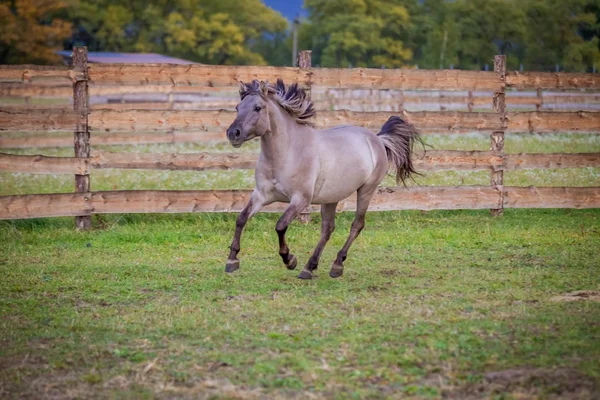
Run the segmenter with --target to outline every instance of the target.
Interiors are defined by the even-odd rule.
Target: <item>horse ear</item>
[[[239,81],[239,92],[240,96],[243,96],[246,92],[248,89],[247,85],[242,81]]]

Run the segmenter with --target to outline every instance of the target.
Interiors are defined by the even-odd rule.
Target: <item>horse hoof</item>
[[[226,271],[224,272],[231,273],[239,269],[240,267],[240,262],[237,258],[236,260],[227,260],[225,270]]]
[[[337,278],[343,275],[343,266],[340,266],[333,264],[329,274],[331,278]]]
[[[290,254],[290,259],[286,265],[287,269],[289,270],[293,270],[296,268],[297,264],[297,258],[292,254]]]
[[[306,270],[302,270],[300,274],[298,276],[299,279],[308,280],[312,279],[313,276],[312,273]]]

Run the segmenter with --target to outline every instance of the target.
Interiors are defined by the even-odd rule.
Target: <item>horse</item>
[[[237,116],[225,133],[234,149],[255,138],[260,138],[260,152],[255,170],[256,185],[247,204],[237,218],[234,235],[225,269],[229,274],[240,268],[239,252],[242,232],[249,219],[264,207],[274,202],[290,203],[275,225],[279,241],[279,254],[288,270],[295,270],[298,260],[290,251],[285,238],[289,224],[310,204],[321,205],[322,225],[320,239],[314,251],[298,276],[301,279],[311,279],[318,266],[321,254],[335,227],[336,209],[338,202],[357,192],[357,206],[349,237],[333,262],[329,276],[336,278],[343,275],[344,265],[350,246],[365,226],[365,215],[373,195],[391,167],[396,171],[396,183],[404,183],[416,173],[411,159],[414,143],[421,142],[419,130],[399,116],[392,116],[382,127],[378,135],[365,128],[348,125],[318,130],[310,120],[317,114],[305,90],[295,84],[287,85],[279,78],[275,85],[255,80],[249,83],[240,82],[240,103],[236,106]]]

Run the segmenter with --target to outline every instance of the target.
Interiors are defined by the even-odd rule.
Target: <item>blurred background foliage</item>
[[[332,67],[401,67],[483,69],[491,65],[494,54],[507,54],[510,69],[549,71],[594,71],[600,60],[600,0],[304,0],[304,10],[295,24],[260,0],[156,0],[152,2],[134,0],[0,0],[0,63],[56,64],[61,61],[54,52],[84,44],[92,51],[133,52],[154,52],[208,64],[290,65],[292,60],[293,30],[297,29],[298,49],[313,49],[313,65]]]

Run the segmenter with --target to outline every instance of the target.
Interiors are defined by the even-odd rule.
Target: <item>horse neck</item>
[[[269,108],[270,130],[261,137],[261,148],[264,158],[275,165],[284,160],[291,149],[291,136],[296,128],[297,123],[274,102],[269,99]]]

